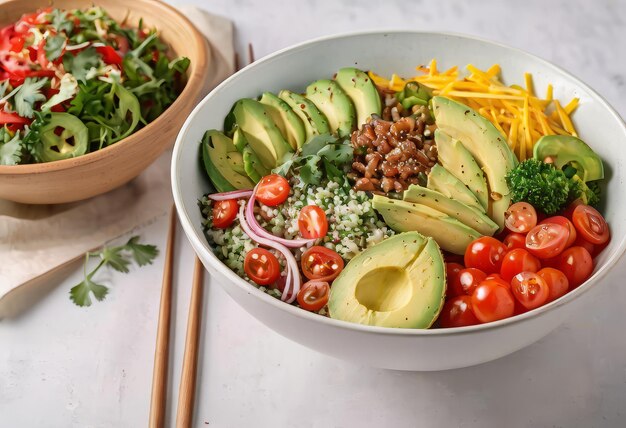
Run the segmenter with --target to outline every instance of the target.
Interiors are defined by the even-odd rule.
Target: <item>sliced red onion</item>
[[[216,201],[220,201],[234,199],[247,198],[251,196],[253,191],[251,190],[236,190],[234,191],[224,192],[220,193],[216,193],[208,195],[208,198]]]
[[[86,47],[90,45],[92,43],[89,41],[87,41],[82,43],[74,45],[69,45],[65,47],[66,52],[67,51],[71,51],[81,49]]]
[[[253,231],[244,214],[244,207],[241,206],[238,213],[238,219],[243,230],[251,239],[259,244],[278,251],[282,254],[286,261],[287,276],[285,286],[281,296],[281,300],[291,303],[295,300],[301,285],[301,281],[298,268],[298,264],[294,256],[288,248],[272,239],[260,236]]]
[[[287,247],[292,248],[297,248],[305,246],[314,242],[316,239],[287,239],[278,237],[265,230],[258,222],[254,214],[254,206],[256,199],[255,195],[256,193],[256,186],[246,206],[246,215],[249,224],[253,231],[258,235],[265,238],[270,239]]]

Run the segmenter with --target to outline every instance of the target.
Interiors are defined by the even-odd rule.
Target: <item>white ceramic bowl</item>
[[[540,339],[562,323],[578,304],[589,298],[591,289],[603,285],[605,275],[615,266],[625,249],[626,176],[626,127],[617,113],[597,94],[585,84],[552,64],[519,50],[478,39],[450,34],[391,31],[351,34],[319,39],[283,50],[258,61],[229,78],[207,96],[192,112],[178,135],[172,162],[172,186],[177,210],[184,229],[194,249],[215,280],[247,311],[269,327],[284,336],[315,350],[344,359],[377,367],[408,370],[441,370],[475,365],[507,355]],[[354,66],[388,76],[394,72],[402,76],[415,75],[415,67],[435,57],[442,68],[457,65],[464,67],[468,62],[484,69],[497,62],[501,65],[505,82],[523,82],[523,72],[532,72],[537,90],[542,92],[548,83],[554,84],[554,96],[562,100],[579,97],[582,102],[573,119],[581,135],[605,160],[608,186],[603,211],[612,231],[612,242],[597,260],[598,265],[591,279],[559,300],[525,314],[489,324],[453,329],[417,330],[394,329],[364,326],[322,317],[289,305],[265,294],[244,281],[217,259],[211,250],[203,234],[197,200],[209,190],[209,184],[198,160],[198,146],[203,133],[210,128],[222,129],[223,119],[238,98],[256,96],[262,92],[289,89],[302,91],[308,82],[333,75],[341,67]],[[577,311],[575,316],[586,317],[585,311]]]

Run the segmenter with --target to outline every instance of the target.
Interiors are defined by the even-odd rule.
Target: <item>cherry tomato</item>
[[[549,288],[545,280],[535,272],[521,272],[514,276],[511,282],[511,288],[514,296],[526,309],[531,310],[541,306],[547,302],[550,293]]]
[[[239,208],[236,199],[229,199],[231,200],[215,201],[212,209],[213,219],[213,226],[217,228],[224,229],[229,227],[234,221],[237,216],[238,208]]]
[[[482,323],[490,322],[510,317],[514,314],[514,297],[508,289],[492,282],[484,282],[479,285],[471,296],[472,308],[475,315]]]
[[[590,206],[586,205],[579,205],[574,210],[572,218],[574,225],[584,239],[593,244],[600,245],[605,243],[609,240],[610,234],[608,225],[602,215],[597,210]]]
[[[480,283],[489,283],[495,285],[501,286],[509,290],[511,289],[510,283],[501,277],[500,274],[490,274]]]
[[[505,224],[506,228],[513,232],[520,233],[528,233],[537,223],[537,214],[535,208],[530,204],[526,202],[518,202],[511,205],[505,213]]]
[[[587,280],[591,276],[594,267],[592,258],[589,252],[584,248],[575,246],[566,250],[560,255],[556,266],[558,270],[564,273],[568,280],[569,284],[572,289],[578,286]]]
[[[595,245],[587,241],[579,234],[574,242],[572,246],[579,246],[584,248],[593,256],[591,257],[595,257],[597,249],[598,246]]]
[[[458,280],[462,290],[467,295],[472,295],[477,286],[481,282],[486,278],[486,274],[480,270],[475,268],[465,268],[460,271],[458,275]]]
[[[439,317],[440,327],[445,328],[461,327],[479,324],[480,322],[474,314],[471,305],[471,297],[466,295],[456,296],[445,303]]]
[[[499,272],[503,257],[506,253],[506,248],[503,243],[491,237],[486,236],[477,239],[470,243],[467,248],[464,256],[465,266],[479,269],[487,274]]]
[[[544,224],[548,223],[559,224],[567,228],[569,232],[569,237],[567,242],[566,247],[572,246],[576,240],[577,236],[576,229],[571,221],[567,218],[563,216],[555,216],[544,219],[540,224]]]
[[[256,197],[259,201],[268,206],[276,206],[282,204],[288,197],[290,190],[289,182],[283,177],[277,174],[272,174],[262,178],[259,183],[256,192]]]
[[[517,274],[524,271],[537,272],[541,267],[540,261],[526,250],[520,248],[509,251],[505,256],[502,263],[500,272],[503,279],[509,281]]]
[[[323,308],[327,303],[329,299],[330,287],[327,281],[312,280],[304,284],[297,295],[297,300],[301,308],[310,311],[316,312]]]
[[[566,227],[559,224],[551,223],[545,223],[537,226],[528,233],[526,239],[526,248],[534,255],[542,259],[552,258],[559,254],[564,250],[569,238],[569,233]]]
[[[585,205],[581,198],[575,200],[563,211],[562,215],[571,220],[572,220],[573,216],[573,213],[576,207],[580,205]]]
[[[275,283],[278,279],[280,275],[280,265],[277,258],[267,250],[262,248],[255,248],[248,252],[244,260],[244,270],[248,277],[259,285],[269,285]]]
[[[526,235],[519,233],[514,233],[510,233],[504,238],[503,243],[507,249],[507,250],[511,250],[516,248],[520,248],[525,249],[525,245]]]
[[[336,278],[344,268],[344,262],[341,256],[336,252],[328,248],[321,246],[313,246],[304,252],[301,258],[302,273],[310,280],[318,280],[330,282]]]
[[[539,276],[545,281],[548,287],[549,291],[548,298],[546,303],[550,302],[559,298],[567,293],[569,287],[569,283],[567,278],[564,273],[556,269],[550,267],[546,267],[538,271],[537,274]]]
[[[459,280],[459,275],[460,271],[464,269],[463,265],[456,263],[452,262],[450,263],[446,263],[446,276],[447,288],[446,297],[449,298],[465,295],[464,291]]]
[[[324,210],[316,205],[308,205],[301,209],[298,219],[298,227],[303,238],[310,239],[315,239],[324,237],[327,233],[328,229],[328,222]]]

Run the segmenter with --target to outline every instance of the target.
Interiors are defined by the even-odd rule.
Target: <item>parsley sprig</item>
[[[108,287],[97,283],[93,279],[94,275],[104,266],[108,266],[119,272],[125,273],[129,273],[129,267],[133,260],[139,267],[151,264],[159,252],[156,246],[139,243],[139,236],[134,236],[125,244],[120,246],[104,247],[99,251],[86,253],[84,267],[84,279],[70,290],[70,299],[77,305],[83,307],[92,305],[92,295],[98,301],[102,301],[108,293]],[[88,273],[88,266],[91,258],[96,258],[100,259],[99,263]]]

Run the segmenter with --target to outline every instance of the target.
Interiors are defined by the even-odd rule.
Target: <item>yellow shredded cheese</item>
[[[538,97],[531,73],[524,73],[524,87],[517,85],[506,86],[500,79],[501,68],[497,63],[483,71],[470,63],[466,67],[469,74],[461,77],[457,65],[445,71],[438,70],[436,60],[432,59],[428,66],[419,66],[415,68],[421,74],[404,80],[395,74],[388,79],[369,72],[371,79],[378,87],[394,91],[400,91],[408,81],[415,81],[433,90],[434,95],[442,95],[464,103],[476,110],[493,123],[496,128],[506,136],[509,145],[521,161],[532,156],[533,146],[544,135],[578,135],[570,117],[578,107],[580,99],[574,98],[563,107],[559,101],[553,98],[553,86],[548,84],[544,98]]]

